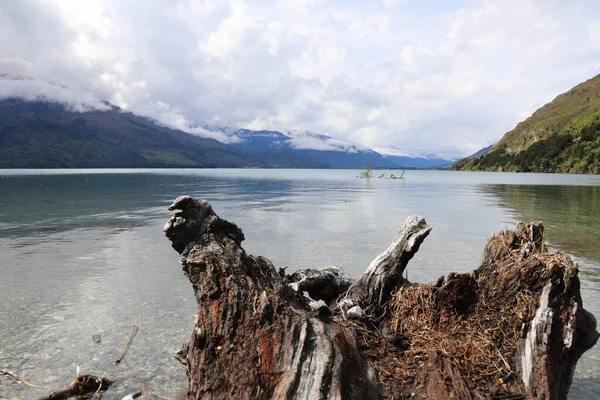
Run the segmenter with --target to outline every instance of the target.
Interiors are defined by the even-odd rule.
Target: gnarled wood
[[[485,249],[482,265],[471,274],[450,274],[435,285],[410,283],[401,276],[407,264],[431,229],[421,217],[409,217],[390,247],[373,261],[363,276],[343,294],[350,282],[337,270],[306,270],[282,277],[267,259],[247,255],[241,246],[243,235],[237,226],[216,216],[207,202],[183,196],[177,199],[170,209],[180,209],[165,226],[166,234],[180,254],[184,272],[194,287],[198,309],[191,339],[180,355],[186,358],[190,399],[341,399],[414,398],[509,399],[530,398],[565,399],[578,357],[597,342],[596,322],[593,316],[583,309],[577,275],[577,265],[562,253],[546,253],[543,242],[543,226],[539,223],[518,225],[515,231],[506,230],[491,238]],[[356,304],[368,311],[366,316],[348,309]],[[359,315],[355,321],[347,319],[350,314]]]
[[[545,229],[541,222],[533,222],[529,224],[519,223],[514,231],[505,230],[489,239],[484,250],[481,267],[474,274],[480,284],[480,289],[490,300],[500,303],[510,302],[519,292],[528,291],[536,294],[537,309],[526,317],[528,324],[524,326],[522,337],[518,339],[513,361],[515,371],[520,377],[525,393],[533,398],[560,399],[566,398],[570,386],[577,361],[585,351],[594,346],[599,337],[594,316],[583,308],[578,277],[578,266],[567,256],[561,253],[545,253],[543,238]],[[513,266],[506,265],[506,258],[511,259]]]
[[[374,371],[361,356],[352,333],[342,327],[322,321],[307,306],[284,282],[271,263],[265,258],[248,256],[240,246],[242,236],[240,229],[215,215],[208,203],[180,196],[171,207],[182,209],[171,218],[165,227],[166,234],[172,240],[174,248],[182,253],[183,271],[193,284],[199,307],[187,355],[187,366],[190,399],[268,399],[272,398],[309,399],[375,398],[379,395]]]
[[[340,296],[346,292],[355,281],[348,276],[347,277],[339,267],[327,267],[320,269],[308,269],[295,272],[289,275],[285,276],[285,282],[299,295],[306,295],[312,300],[317,301],[321,300],[329,307],[334,306]]]
[[[419,216],[407,217],[396,237],[388,249],[375,258],[355,285],[347,292],[346,297],[355,301],[366,310],[374,314],[378,313],[389,300],[398,287],[406,282],[402,275],[409,262],[417,251],[424,240],[429,234],[432,228],[428,226],[424,218]]]

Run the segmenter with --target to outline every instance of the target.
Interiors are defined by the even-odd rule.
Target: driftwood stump
[[[567,394],[577,359],[598,340],[594,316],[583,309],[576,264],[563,254],[544,252],[542,224],[518,224],[516,231],[503,231],[491,238],[485,249],[482,265],[471,274],[450,274],[435,285],[411,284],[401,276],[407,264],[431,230],[422,217],[408,217],[391,246],[371,263],[364,275],[355,282],[336,268],[300,271],[289,275],[277,270],[266,258],[248,255],[241,246],[244,236],[237,226],[218,217],[207,201],[181,196],[168,209],[179,210],[167,223],[164,230],[180,257],[184,273],[192,283],[198,305],[193,334],[179,354],[187,366],[190,399],[389,399],[412,398],[508,399],[529,398],[564,399]]]

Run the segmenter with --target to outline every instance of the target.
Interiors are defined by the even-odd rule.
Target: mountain
[[[276,131],[253,131],[245,129],[241,129],[232,133],[239,140],[231,144],[232,148],[238,153],[261,159],[269,159],[276,166],[286,166],[282,163],[288,163],[290,159],[299,158],[306,161],[306,166],[318,168],[362,168],[369,164],[375,168],[397,168],[401,166],[374,151],[367,149],[362,150],[349,143],[334,139],[326,135],[316,134],[306,131],[289,131],[284,133]]]
[[[404,156],[386,155],[385,159],[401,167],[408,168],[429,168],[440,167],[446,165],[448,165],[453,161],[436,157],[427,158],[421,157],[410,157]]]
[[[43,101],[26,101],[16,98],[0,100],[0,168],[111,168],[134,167],[240,167],[261,164],[231,150],[229,146],[216,140],[202,138],[164,127],[151,120],[121,110],[113,105],[106,110],[92,110],[84,112],[74,112],[61,104]]]
[[[490,152],[479,157],[463,159],[454,165],[452,169],[468,170],[535,172],[600,173],[600,74],[562,94],[533,113],[531,117],[520,123],[512,130],[506,133],[500,141],[494,145]]]
[[[469,156],[465,157],[468,159],[471,159],[488,154],[492,149],[494,145],[490,145],[484,148],[483,148]]]
[[[368,164],[375,168],[427,167],[448,163],[448,160],[386,156],[370,149],[359,148],[351,143],[324,135],[301,130],[277,131],[256,131],[194,123],[189,125],[189,131],[213,134],[224,142],[198,136],[167,127],[154,120],[125,111],[111,104],[56,84],[0,74],[0,168],[126,168],[213,167],[314,168],[363,168]]]
[[[273,131],[253,131],[245,129],[229,132],[235,140],[232,146],[235,150],[243,154],[248,154],[259,157],[281,157],[285,158],[296,156],[312,162],[318,167],[326,166],[332,168],[361,168],[369,164],[374,168],[430,168],[443,165],[448,165],[452,161],[436,157],[426,158],[389,155],[385,155],[370,149],[361,149],[348,142],[332,138],[328,135],[318,134],[303,130],[291,130],[283,132]]]
[[[369,163],[374,167],[399,167],[372,150],[359,150],[353,147],[346,150],[329,144],[336,141],[326,136],[310,138],[321,142],[295,142],[293,136],[274,131],[233,130],[231,134],[237,143],[226,144],[213,139],[203,138],[163,126],[150,119],[138,116],[110,105],[107,110],[91,110],[78,113],[59,103],[43,101],[26,101],[16,98],[0,100],[0,168],[107,168],[208,167],[321,168],[362,168]],[[302,143],[324,149],[320,150],[302,148]]]

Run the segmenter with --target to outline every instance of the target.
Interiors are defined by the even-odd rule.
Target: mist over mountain
[[[276,168],[362,168],[369,164],[375,168],[422,167],[445,164],[448,160],[387,156],[326,135],[303,130],[276,131],[240,129],[201,123],[159,121],[129,112],[91,95],[53,83],[0,73],[0,168],[93,168],[144,167],[253,167]],[[175,129],[182,125],[186,130]]]
[[[236,167],[252,165],[253,161],[231,151],[228,146],[213,139],[206,139],[161,126],[150,120],[121,110],[113,106],[105,110],[74,111],[62,104],[44,101],[28,101],[17,98],[0,99],[0,168],[114,168],[167,167]]]

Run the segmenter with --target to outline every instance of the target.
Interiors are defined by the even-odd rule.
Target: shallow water
[[[360,275],[371,260],[389,245],[406,216],[420,214],[434,229],[408,267],[410,280],[427,282],[453,271],[464,272],[475,269],[488,236],[506,226],[511,227],[519,220],[543,220],[548,228],[549,245],[573,255],[580,262],[584,307],[600,316],[600,181],[599,176],[569,175],[408,171],[406,180],[356,179],[358,171],[342,170],[68,170],[36,171],[0,170],[0,368],[7,368],[36,383],[58,388],[71,382],[79,365],[83,372],[111,377],[133,375],[104,396],[105,400],[119,399],[136,388],[136,381],[148,383],[153,391],[174,398],[186,387],[185,369],[171,356],[189,336],[195,310],[192,288],[181,273],[178,258],[161,231],[170,214],[166,208],[177,195],[187,194],[208,199],[219,215],[236,223],[245,231],[247,252],[268,256],[277,267],[301,268],[339,265],[354,276]],[[570,399],[598,398],[600,394],[600,352],[596,347],[585,354],[578,365]],[[36,398],[47,392],[24,388],[4,378],[0,378],[0,399]],[[130,367],[113,363],[127,341],[134,323],[140,330],[127,355]],[[99,345],[91,341],[94,333],[102,336]]]

